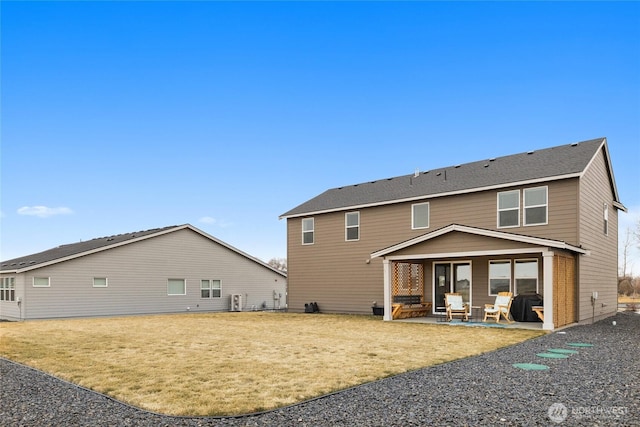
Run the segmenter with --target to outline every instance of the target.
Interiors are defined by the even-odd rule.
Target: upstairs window
[[[345,240],[350,241],[359,240],[359,234],[360,212],[351,212],[345,214]]]
[[[412,229],[421,229],[429,227],[429,202],[426,203],[412,204]]]
[[[302,244],[305,245],[314,243],[314,218],[303,218],[302,221]]]
[[[517,227],[520,225],[519,218],[520,220],[520,194],[519,190],[511,190],[513,191],[498,192],[498,228]]]
[[[603,215],[604,229],[603,229],[605,236],[608,236],[608,222],[609,224],[608,215],[608,206],[606,203],[604,204]]]
[[[542,225],[547,224],[547,213],[548,209],[547,192],[547,186],[542,187],[530,188],[524,190],[524,226],[537,225]]]

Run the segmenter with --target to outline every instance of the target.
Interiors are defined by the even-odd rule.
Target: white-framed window
[[[15,277],[5,277],[0,280],[0,301],[15,301]]]
[[[489,295],[498,295],[499,292],[509,292],[511,289],[511,260],[493,260],[489,262]]]
[[[518,227],[520,224],[520,190],[512,190],[497,193],[498,228]]]
[[[349,212],[345,214],[345,241],[352,241],[359,240],[360,212]]]
[[[169,278],[167,284],[167,295],[186,295],[186,279],[175,279]]]
[[[515,261],[514,275],[515,281],[515,294],[538,293],[538,261],[535,259],[520,259]]]
[[[608,204],[605,203],[604,205],[603,212],[603,231],[606,237],[607,235],[608,237],[608,227],[609,223],[608,214]]]
[[[548,189],[547,185],[542,187],[528,188],[524,190],[524,226],[539,225],[544,225],[548,223]]]
[[[207,279],[203,279],[201,282],[201,298],[221,298],[221,280],[215,279],[211,280]]]
[[[108,285],[108,281],[106,277],[94,277],[93,280],[93,287],[107,287]]]
[[[314,218],[303,218],[302,221],[302,245],[314,244]]]
[[[412,204],[412,229],[423,229],[429,227],[429,202]]]
[[[50,287],[50,278],[48,277],[33,277],[33,287]]]

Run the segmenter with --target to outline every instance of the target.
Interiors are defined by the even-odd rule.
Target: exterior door
[[[436,263],[434,266],[434,300],[433,306],[434,312],[445,312],[445,305],[444,294],[450,292],[451,284],[451,263]]]
[[[444,293],[455,292],[461,294],[464,302],[468,302],[471,306],[471,262],[457,262],[455,263],[435,263],[433,268],[434,274],[434,312],[443,312],[445,309]]]

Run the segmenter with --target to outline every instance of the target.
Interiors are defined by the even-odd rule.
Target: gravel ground
[[[419,370],[363,385],[297,405],[264,413],[234,418],[197,418],[164,416],[137,409],[30,368],[0,359],[0,424],[4,426],[436,426],[488,425],[493,426],[640,426],[640,389],[638,357],[640,353],[640,314],[620,313],[614,317],[589,325],[576,326],[504,349],[478,356]],[[536,355],[558,348],[578,350],[565,359],[547,359]],[[548,370],[525,370],[514,367],[516,363],[532,363],[548,365]],[[568,343],[592,343],[594,347],[570,347]]]

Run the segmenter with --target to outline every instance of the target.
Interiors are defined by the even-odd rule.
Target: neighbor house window
[[[355,240],[359,240],[360,212],[351,212],[345,214],[345,239],[348,241]]]
[[[205,279],[201,281],[201,298],[221,298],[221,280],[211,280]]]
[[[489,295],[496,295],[500,292],[509,292],[511,287],[511,261],[508,260],[504,261],[489,261]]]
[[[185,279],[168,279],[167,290],[167,295],[186,295],[186,283]]]
[[[608,236],[608,222],[609,224],[608,217],[608,205],[604,203],[603,218],[604,226],[603,230],[605,235]]]
[[[516,294],[537,293],[538,291],[538,264],[537,260],[515,260],[515,270],[514,274],[515,278],[515,288]]]
[[[33,286],[36,287],[49,287],[50,285],[50,278],[48,277],[34,277],[33,280]]]
[[[303,218],[302,221],[302,244],[314,244],[314,218]]]
[[[524,226],[533,225],[542,225],[547,224],[548,201],[547,198],[547,186],[542,187],[530,188],[524,190]]]
[[[107,287],[108,283],[107,282],[107,278],[103,277],[94,277],[93,280],[93,287]]]
[[[515,227],[519,226],[520,212],[520,194],[519,190],[511,190],[513,191],[498,192],[498,228]]]
[[[426,203],[412,204],[412,229],[420,229],[429,227],[429,202]]]
[[[1,279],[0,280],[0,301],[15,301],[15,277],[6,277]]]

